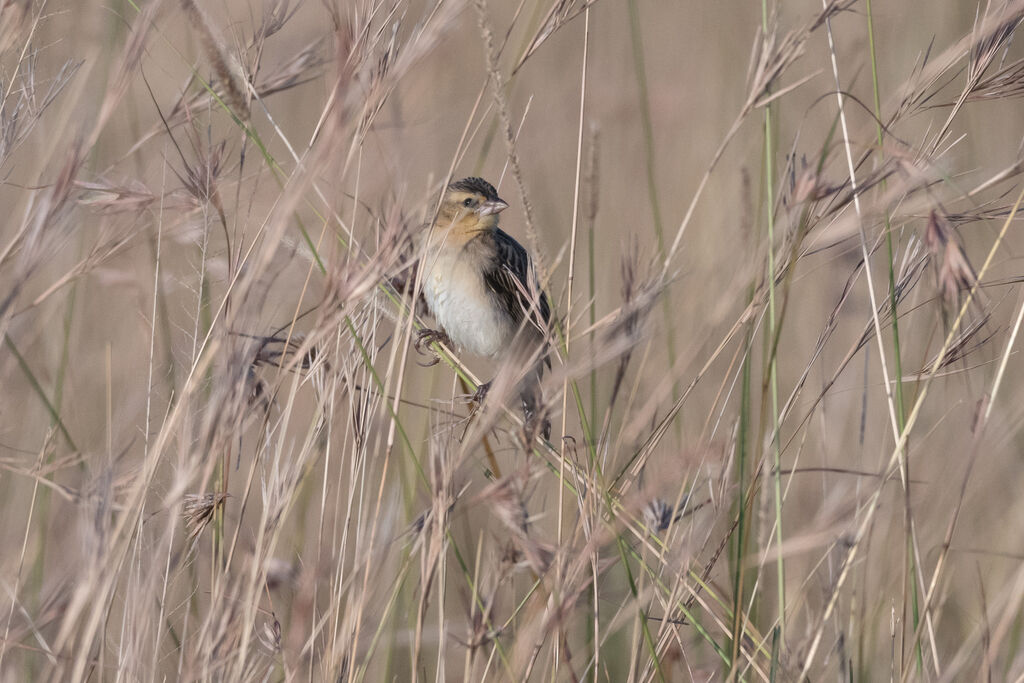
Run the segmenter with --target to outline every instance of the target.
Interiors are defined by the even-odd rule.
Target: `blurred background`
[[[351,1],[15,2],[0,7],[0,332],[0,485],[2,679],[526,680],[698,680],[823,678],[956,680],[976,672],[1007,681],[1020,674],[1022,370],[1014,343],[1022,305],[1019,217],[1024,66],[1016,33],[1023,3],[675,3],[641,0],[482,2]],[[525,443],[513,409],[472,415],[453,368],[412,351],[407,301],[387,285],[415,260],[415,230],[431,219],[445,181],[474,174],[488,178],[510,204],[501,226],[530,249],[562,325],[546,390],[553,441]],[[458,358],[481,381],[501,370],[493,361]]]

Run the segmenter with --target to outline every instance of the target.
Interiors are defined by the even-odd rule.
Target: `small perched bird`
[[[541,398],[539,385],[545,364],[550,367],[546,346],[546,332],[550,319],[550,308],[547,296],[539,287],[526,248],[498,227],[498,215],[508,207],[491,184],[481,178],[469,177],[452,183],[448,186],[436,219],[425,234],[422,285],[424,297],[432,314],[444,332],[429,330],[421,331],[419,342],[446,338],[456,346],[475,354],[518,364],[532,363],[518,386],[528,432],[538,427],[547,439],[550,425],[544,420],[537,424],[537,413]],[[489,381],[478,393],[481,398],[489,386]]]

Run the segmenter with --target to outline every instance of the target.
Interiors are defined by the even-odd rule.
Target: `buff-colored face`
[[[498,214],[509,205],[499,198],[488,199],[481,193],[465,190],[451,189],[446,194],[439,213],[436,228],[443,230],[450,230],[455,233],[464,234],[490,229],[496,225]]]

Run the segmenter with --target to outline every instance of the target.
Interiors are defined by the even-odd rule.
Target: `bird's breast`
[[[505,348],[515,331],[513,322],[494,299],[483,279],[483,265],[478,263],[464,250],[452,250],[444,249],[434,257],[424,280],[424,294],[433,315],[455,345],[472,353],[483,356],[495,356]]]

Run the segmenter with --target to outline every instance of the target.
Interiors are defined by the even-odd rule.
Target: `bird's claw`
[[[545,441],[550,441],[551,422],[543,413],[539,414],[532,412],[525,412],[524,416],[523,435],[527,444],[531,444],[538,434]]]
[[[424,367],[430,367],[439,363],[440,358],[430,347],[432,343],[437,343],[450,346],[451,342],[447,334],[440,330],[424,329],[417,332],[414,347],[417,352],[422,355],[431,355],[432,359],[424,363],[418,363]]]
[[[548,418],[546,408],[542,402],[538,385],[526,390],[521,396],[521,402],[523,413],[523,435],[527,444],[531,444],[539,434],[546,443],[550,438],[551,424]]]
[[[479,404],[482,404],[486,397],[492,385],[492,380],[479,385],[476,391],[470,396],[471,400]]]
[[[304,340],[298,336],[286,338],[275,336],[267,336],[261,338],[253,360],[253,365],[277,365],[281,363],[282,356],[288,355],[288,361],[294,360],[294,355],[302,346]],[[311,369],[318,357],[318,349],[314,346],[309,349],[297,363],[298,367],[304,370]]]

